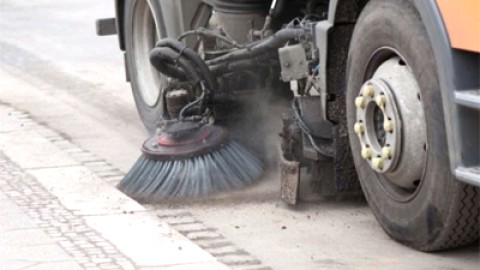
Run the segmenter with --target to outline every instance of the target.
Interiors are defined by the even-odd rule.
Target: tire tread
[[[475,241],[479,238],[478,232],[480,211],[479,206],[479,193],[477,187],[461,184],[463,186],[459,191],[458,204],[451,210],[455,211],[450,219],[452,224],[450,230],[447,231],[448,235],[443,242],[439,241],[438,248],[433,248],[436,250],[441,250],[453,248],[465,245]]]

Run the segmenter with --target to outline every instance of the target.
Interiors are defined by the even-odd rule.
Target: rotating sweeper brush
[[[226,190],[241,187],[252,182],[262,174],[262,163],[260,159],[235,142],[228,139],[228,131],[223,127],[208,125],[203,125],[197,122],[185,121],[170,124],[158,134],[147,139],[142,146],[143,155],[139,159],[134,166],[119,185],[120,189],[130,196],[142,200],[156,198],[183,197],[194,197],[207,195],[215,191]]]

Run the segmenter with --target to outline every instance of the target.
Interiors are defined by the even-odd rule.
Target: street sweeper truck
[[[479,238],[480,140],[480,2],[475,0],[161,0],[115,0],[116,18],[97,20],[98,35],[117,34],[139,115],[151,135],[142,146],[141,157],[119,185],[120,189],[132,197],[143,200],[179,197],[204,196],[216,191],[242,187],[260,178],[265,170],[278,163],[281,197],[286,203],[296,204],[299,194],[299,182],[308,175],[312,182],[311,188],[325,196],[348,192],[362,192],[381,226],[394,239],[419,250],[434,251],[465,245]]]

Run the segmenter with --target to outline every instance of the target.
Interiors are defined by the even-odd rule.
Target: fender
[[[120,49],[123,51],[125,50],[124,32],[124,16],[125,0],[115,0],[114,6],[115,4],[116,27],[119,44]]]
[[[444,115],[450,160],[452,173],[460,180],[470,184],[480,186],[480,174],[470,171],[464,172],[467,166],[479,167],[480,145],[478,138],[479,119],[478,112],[470,109],[479,108],[479,104],[471,104],[467,110],[457,96],[467,90],[480,91],[480,80],[478,76],[480,69],[480,54],[474,52],[480,44],[478,39],[479,20],[468,26],[468,17],[473,14],[466,12],[467,24],[460,24],[466,36],[469,32],[473,36],[472,39],[461,39],[458,26],[452,26],[450,11],[443,10],[446,19],[445,24],[439,7],[445,8],[445,1],[437,0],[413,0],[425,24],[437,63],[437,70],[439,77],[444,108]],[[466,6],[470,1],[463,1]],[[455,5],[460,5],[457,0]],[[470,98],[474,99],[475,95]]]

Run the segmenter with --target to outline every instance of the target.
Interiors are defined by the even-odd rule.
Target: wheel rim
[[[148,1],[144,0],[139,0],[136,4],[133,16],[133,32],[132,51],[133,55],[132,59],[134,68],[138,79],[138,89],[143,100],[149,107],[155,107],[159,101],[160,94],[164,78],[158,71],[156,71],[150,63],[149,54],[157,41],[159,36],[162,36],[158,27],[156,27],[155,19]]]
[[[398,200],[406,200],[414,196],[419,189],[426,165],[427,154],[426,150],[427,132],[425,116],[420,96],[421,92],[418,83],[406,61],[394,49],[382,48],[374,53],[366,70],[365,80],[355,101],[356,113],[356,120],[354,124],[354,129],[361,146],[360,155],[376,173],[379,181],[386,191]]]

